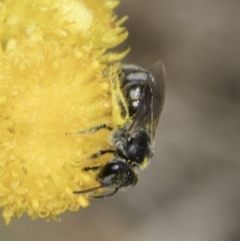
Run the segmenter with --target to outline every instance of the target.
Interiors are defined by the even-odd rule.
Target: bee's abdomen
[[[149,73],[145,70],[144,69],[134,65],[122,65],[122,71],[120,74],[121,83],[121,87],[122,91],[127,103],[129,112],[129,117],[134,118],[144,91],[144,87],[146,86],[148,78]]]

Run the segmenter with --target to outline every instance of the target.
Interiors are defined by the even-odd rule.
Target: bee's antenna
[[[120,188],[116,188],[110,193],[101,195],[89,196],[89,198],[94,199],[99,199],[112,196],[116,194],[119,189]],[[73,191],[74,194],[83,194],[91,192],[97,190],[101,188],[107,188],[104,186],[100,186],[96,187],[89,189],[77,191]]]
[[[120,188],[117,188],[115,189],[110,193],[102,195],[90,196],[90,198],[95,199],[99,199],[107,197],[110,197],[116,194],[119,189]]]
[[[84,190],[74,191],[72,192],[75,194],[83,194],[91,192],[97,190],[101,188],[103,188],[103,186],[100,186],[96,187]]]

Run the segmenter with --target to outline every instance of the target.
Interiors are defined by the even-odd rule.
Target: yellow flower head
[[[117,6],[118,1],[104,0],[1,0],[0,4],[0,205],[3,209],[3,217],[8,225],[12,217],[19,217],[25,212],[33,218],[53,218],[66,210],[77,210],[88,205],[88,198],[83,195],[74,195],[72,191],[90,188],[97,185],[93,174],[81,171],[84,166],[94,165],[95,160],[87,160],[87,157],[101,149],[110,149],[106,141],[110,138],[108,131],[104,131],[90,135],[76,134],[77,131],[104,123],[112,125],[112,115],[110,83],[111,75],[108,64],[125,56],[127,52],[117,53],[106,52],[126,39],[127,33],[121,25],[126,18],[117,20],[112,10]],[[104,163],[110,159],[109,155],[105,155],[96,161]]]

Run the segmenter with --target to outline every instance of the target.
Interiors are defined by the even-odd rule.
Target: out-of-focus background
[[[157,135],[155,156],[146,170],[142,172],[139,183],[133,188],[126,192],[120,192],[113,198],[96,201],[87,209],[83,209],[78,213],[66,213],[61,216],[63,223],[47,222],[43,220],[32,221],[27,217],[12,220],[11,225],[7,228],[0,217],[0,241],[18,240],[41,241],[89,240],[108,241],[156,241],[236,241],[240,240],[240,89],[240,1],[234,0],[140,0],[123,0],[121,6],[116,10],[119,16],[130,15],[126,25],[130,33],[129,37],[122,49],[131,46],[131,52],[125,60],[126,63],[134,63],[143,67],[150,69],[154,62],[161,60],[165,63],[168,76],[168,82],[166,100]]]

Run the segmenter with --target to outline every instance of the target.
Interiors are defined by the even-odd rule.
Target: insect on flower
[[[102,129],[106,129],[112,132],[112,145],[113,149],[109,150],[100,150],[88,158],[93,159],[97,158],[107,153],[113,153],[113,159],[108,162],[104,165],[85,167],[82,171],[86,172],[91,171],[96,172],[96,179],[100,185],[89,189],[74,191],[73,194],[79,194],[94,193],[89,197],[94,199],[112,196],[120,189],[134,186],[138,180],[138,168],[143,169],[152,157],[154,152],[155,136],[156,131],[163,105],[165,96],[166,80],[165,68],[162,62],[155,63],[151,72],[149,72],[142,68],[134,65],[121,65],[118,78],[112,80],[112,96],[113,106],[119,116],[120,124],[117,128],[113,128],[104,124],[79,132],[81,134],[90,134],[98,131]],[[102,195],[95,194],[98,189],[105,189]]]

